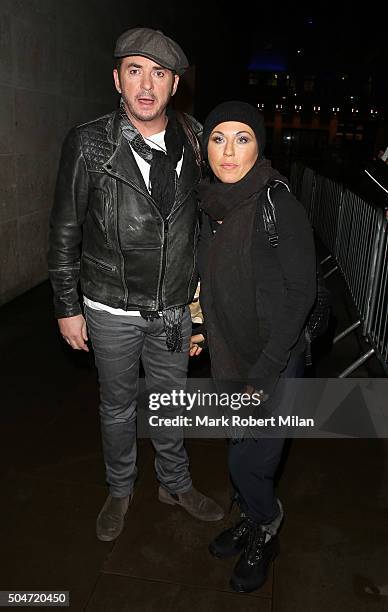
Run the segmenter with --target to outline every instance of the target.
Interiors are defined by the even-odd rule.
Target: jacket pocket
[[[83,259],[92,263],[101,269],[111,272],[115,272],[116,270],[116,266],[114,265],[109,264],[94,257],[84,253],[82,256]]]
[[[92,233],[97,232],[96,237],[101,233],[107,248],[111,248],[111,240],[109,232],[109,228],[111,224],[110,220],[112,216],[110,213],[110,198],[108,193],[101,189],[95,187],[90,195],[88,209],[91,223],[89,227]]]

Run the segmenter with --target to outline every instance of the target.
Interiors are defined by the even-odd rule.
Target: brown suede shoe
[[[123,530],[124,524],[124,518],[128,508],[132,496],[128,496],[121,498],[113,497],[109,494],[97,518],[96,525],[96,534],[98,539],[104,541],[111,541],[117,538]]]
[[[192,486],[187,492],[175,494],[171,494],[161,486],[159,488],[159,501],[172,505],[179,505],[186,510],[189,514],[202,521],[216,521],[221,520],[224,516],[224,512],[220,506],[215,501],[199,492]]]

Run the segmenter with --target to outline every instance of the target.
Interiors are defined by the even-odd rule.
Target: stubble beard
[[[158,118],[163,115],[168,104],[171,96],[169,96],[166,102],[153,111],[149,111],[145,110],[144,112],[138,112],[128,100],[123,97],[125,109],[130,120],[132,118],[138,121],[143,122],[149,122],[154,120]],[[158,102],[156,98],[154,98],[155,102]]]

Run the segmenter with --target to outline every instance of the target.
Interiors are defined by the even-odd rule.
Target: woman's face
[[[208,143],[208,158],[211,169],[217,178],[224,183],[235,183],[244,177],[254,165],[258,157],[258,145],[256,137],[252,129],[247,125],[243,123],[233,121],[229,121],[218,124],[213,130],[210,135]]]

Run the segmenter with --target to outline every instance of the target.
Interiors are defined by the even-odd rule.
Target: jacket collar
[[[105,128],[107,132],[109,142],[115,145],[117,145],[119,141],[121,136],[120,121],[120,116],[118,110],[115,110],[111,115],[107,123]]]

